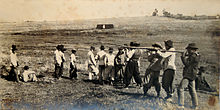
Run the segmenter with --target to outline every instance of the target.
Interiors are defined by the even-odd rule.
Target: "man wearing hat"
[[[67,49],[64,48],[64,45],[57,45],[56,49],[54,53],[55,57],[54,55],[55,65],[55,78],[60,79],[61,75],[62,77],[63,69],[63,64],[65,61],[65,57],[63,52]]]
[[[140,62],[139,64],[140,60],[139,62],[142,52],[142,51],[138,49],[134,50],[134,52],[132,56],[128,62],[125,68],[124,78],[123,82],[124,80],[125,88],[127,88],[128,87],[131,81],[133,75],[135,82],[138,84],[136,85],[142,86],[142,80],[140,76],[140,72],[139,70]],[[131,41],[130,46],[139,47],[140,45],[141,44],[134,42],[132,42]]]
[[[74,76],[75,79],[77,79],[77,69],[76,62],[76,58],[75,53],[76,55],[76,50],[74,49],[72,49],[72,53],[70,57],[70,68],[69,72],[71,80]]]
[[[106,52],[104,50],[105,48],[102,44],[100,47],[100,51],[98,52],[96,56],[96,60],[98,61],[99,67],[98,66],[99,70],[99,82],[102,86],[103,84],[103,75],[105,71],[105,64],[104,59],[106,55]]]
[[[9,73],[9,80],[11,80],[15,81],[20,82],[18,75],[18,72],[17,67],[19,66],[18,61],[17,54],[16,53],[16,49],[17,51],[16,45],[12,45],[10,56],[10,62],[11,60],[10,65],[11,69]]]
[[[113,48],[111,47],[109,48],[109,52],[110,53],[106,54],[105,61],[106,67],[105,71],[106,69],[104,77],[105,82],[109,82],[109,84],[112,84],[114,80],[115,76],[114,72],[115,74],[114,67],[114,63],[115,55],[113,53]]]
[[[118,48],[118,53],[116,55],[114,59],[115,73],[115,78],[116,82],[121,80],[123,76],[124,72],[123,68],[125,65],[125,55],[123,51],[123,48],[121,47]]]
[[[162,69],[161,60],[162,62],[162,57],[157,54],[156,53],[155,51],[151,51],[151,53],[148,57],[148,62],[149,60],[150,64],[146,71],[145,76],[146,78],[149,74],[150,78],[150,79],[148,83],[143,85],[143,90],[145,95],[149,89],[153,86],[155,87],[157,93],[157,97],[161,96],[160,95],[161,86],[159,82],[159,80],[160,70]],[[158,43],[156,43],[152,45],[156,50],[163,49],[162,46]]]
[[[191,43],[186,47],[187,51],[186,52],[182,54],[181,59],[184,65],[183,72],[183,77],[180,83],[178,90],[178,102],[180,107],[183,108],[184,108],[184,88],[188,87],[189,88],[189,92],[191,96],[192,100],[193,108],[196,108],[198,105],[198,100],[196,91],[195,87],[195,83],[196,75],[198,72],[198,68],[200,57],[200,56],[197,51],[198,48],[197,47],[195,43]]]
[[[176,69],[175,62],[176,54],[173,52],[161,52],[159,49],[157,52],[160,56],[164,58],[163,65],[162,64],[163,68],[163,72],[164,71],[162,79],[162,86],[163,88],[166,92],[167,96],[164,98],[167,100],[172,100],[171,98],[173,94],[174,90],[173,89],[173,82]],[[164,41],[165,45],[165,49],[168,51],[175,51],[175,49],[173,47],[173,41],[169,40],[165,40],[167,41]]]

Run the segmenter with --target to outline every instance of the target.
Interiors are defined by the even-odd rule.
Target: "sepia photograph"
[[[0,110],[107,110],[220,110],[219,96],[220,46],[220,0],[0,0],[0,106]]]

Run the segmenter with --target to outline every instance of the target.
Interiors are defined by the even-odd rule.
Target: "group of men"
[[[154,85],[156,90],[158,98],[160,96],[161,86],[159,81],[160,71],[163,71],[162,82],[162,86],[165,91],[167,95],[164,99],[170,100],[174,92],[173,83],[174,78],[176,70],[175,61],[176,54],[171,39],[164,42],[165,43],[165,49],[158,43],[153,44],[152,47],[154,47],[155,51],[151,51],[148,56],[148,60],[150,63],[146,70],[145,77],[150,79],[147,84],[143,84],[143,82],[141,78],[139,69],[140,65],[140,58],[142,54],[142,50],[137,48],[129,48],[125,46],[118,48],[118,51],[116,55],[113,55],[114,51],[112,47],[108,48],[108,53],[105,52],[105,48],[102,44],[100,47],[100,52],[99,50],[95,56],[95,47],[91,46],[88,55],[88,64],[89,80],[97,79],[100,84],[111,84],[115,82],[121,81],[124,83],[124,87],[128,88],[132,78],[133,77],[138,86],[143,86],[144,95],[148,93],[146,92]],[[197,51],[196,43],[190,43],[186,48],[187,52],[183,52],[181,58],[184,65],[183,73],[183,77],[180,83],[177,91],[178,93],[178,99],[180,107],[184,108],[184,88],[188,86],[189,90],[192,100],[193,107],[197,108],[198,102],[195,86],[195,82],[196,76],[198,72],[198,68],[200,56]],[[64,54],[65,49],[63,45],[57,45],[56,49],[54,52],[55,78],[59,79],[62,75],[63,71],[63,65],[66,60]],[[12,44],[11,57],[11,70],[9,76],[14,80],[19,81],[19,77],[17,73],[18,62],[16,54],[16,46]],[[72,53],[70,59],[70,68],[69,70],[70,78],[74,78],[77,79],[76,53],[76,49],[72,49]],[[29,74],[22,79],[26,82],[27,81],[36,81],[37,79],[35,75],[31,74],[33,72],[27,72],[29,66],[25,66],[24,70],[24,74]],[[130,47],[139,47],[141,44],[134,42],[130,42]]]
[[[23,71],[21,74],[20,71],[18,68],[19,65],[16,51],[17,51],[16,45],[12,45],[12,47],[10,53],[10,60],[11,60],[10,64],[11,70],[10,68],[9,75],[5,78],[12,81],[20,82],[21,81],[27,82],[32,81],[37,81],[36,73],[33,71],[28,69],[30,68],[28,66],[24,66]]]
[[[173,41],[171,40],[164,41],[165,45],[165,50],[158,42],[152,45],[155,50],[150,52],[150,55],[148,55],[148,60],[150,63],[146,70],[145,77],[149,79],[148,83],[144,85],[141,78],[139,69],[140,65],[140,57],[142,53],[141,49],[135,48],[140,46],[139,43],[130,42],[130,46],[134,48],[120,48],[116,56],[113,55],[113,49],[109,47],[109,53],[105,53],[104,46],[101,46],[99,51],[96,56],[94,55],[95,47],[91,46],[90,50],[88,53],[88,59],[89,79],[92,79],[92,75],[97,76],[101,84],[103,84],[103,80],[107,82],[110,81],[115,81],[119,80],[121,75],[125,86],[123,87],[127,88],[131,82],[132,76],[138,85],[143,87],[144,94],[147,94],[147,91],[154,85],[156,90],[158,98],[160,96],[161,86],[159,81],[160,71],[163,71],[162,80],[162,87],[166,92],[167,96],[164,98],[167,100],[171,100],[174,92],[173,83],[174,78],[176,71],[175,60],[176,56],[176,52],[173,46]],[[184,65],[183,73],[183,77],[180,83],[177,91],[178,93],[179,104],[181,108],[184,108],[184,88],[189,87],[189,91],[192,98],[192,103],[194,108],[196,108],[198,104],[198,101],[195,86],[195,81],[198,70],[200,56],[198,52],[197,53],[198,48],[195,43],[190,43],[186,48],[186,52],[182,52],[181,59]],[[121,74],[117,73],[121,70]]]

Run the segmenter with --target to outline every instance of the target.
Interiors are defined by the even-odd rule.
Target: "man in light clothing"
[[[104,77],[105,75],[104,79],[105,83],[108,83],[108,81],[111,85],[113,83],[115,75],[114,72],[115,74],[114,67],[114,63],[115,55],[113,53],[113,49],[111,46],[109,49],[109,54],[106,54],[105,61],[106,67],[105,71],[106,69],[105,73]]]
[[[166,92],[167,94],[168,95],[164,98],[167,99],[171,100],[172,95],[174,91],[173,88],[173,82],[176,69],[175,63],[175,59],[176,55],[174,52],[162,52],[159,50],[158,49],[157,53],[164,58],[163,65],[163,69],[164,71],[162,79],[162,86]],[[168,41],[164,41],[166,50],[169,51],[175,51],[175,49],[173,47],[173,42],[170,40],[166,40]]]
[[[37,81],[37,79],[36,75],[34,71],[29,70],[29,67],[28,66],[24,66],[24,72],[22,74],[22,78],[24,82],[26,82],[33,81],[33,82]]]
[[[18,75],[18,72],[17,67],[19,66],[18,61],[17,55],[15,51],[17,50],[16,45],[12,45],[12,47],[10,57],[10,61],[11,59],[10,65],[11,69],[9,73],[9,80],[20,82]]]
[[[59,45],[56,47],[56,51],[54,52],[55,58],[54,56],[55,64],[55,78],[60,79],[61,75],[62,77],[63,68],[63,64],[65,60],[65,57],[63,52],[65,51],[64,46],[63,45]]]
[[[99,82],[102,86],[103,82],[103,76],[105,69],[105,64],[104,59],[106,55],[106,52],[104,51],[105,47],[102,45],[101,44],[100,51],[97,53],[96,58],[97,62],[98,60],[99,68],[98,66],[99,70]]]
[[[90,49],[90,50],[87,55],[88,57],[88,62],[87,60],[88,64],[88,68],[89,76],[89,80],[92,80],[94,78],[91,76],[95,75],[95,77],[98,73],[98,70],[96,66],[97,66],[94,55],[95,47],[91,46]]]
[[[73,76],[76,80],[77,78],[77,69],[76,62],[76,58],[75,53],[76,55],[76,50],[74,49],[72,49],[72,53],[70,57],[70,69],[69,74],[70,72],[70,77],[72,80]]]

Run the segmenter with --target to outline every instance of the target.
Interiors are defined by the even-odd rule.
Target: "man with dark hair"
[[[198,49],[195,43],[191,43],[186,47],[187,51],[186,52],[182,54],[181,59],[184,65],[183,72],[183,78],[180,83],[178,90],[178,101],[180,108],[184,108],[184,88],[188,87],[189,88],[189,92],[191,96],[192,100],[193,107],[195,110],[198,105],[198,100],[196,91],[195,86],[195,81],[199,63],[200,57],[199,52],[198,54],[197,49]]]
[[[16,49],[17,51],[16,45],[12,45],[10,57],[11,62],[10,63],[11,71],[10,69],[9,76],[9,80],[20,82],[18,75],[18,72],[17,67],[19,66],[18,61],[17,54],[16,53]]]
[[[54,53],[55,55],[54,54],[55,66],[55,78],[60,79],[61,75],[62,77],[63,71],[63,64],[65,61],[65,57],[63,52],[67,49],[64,48],[64,45],[57,45],[56,50]]]
[[[37,81],[37,79],[36,75],[34,71],[29,70],[29,67],[28,66],[24,66],[24,72],[22,74],[22,78],[24,82],[26,82],[33,81],[33,82]]]
[[[166,91],[167,97],[166,95],[165,99],[173,100],[171,98],[174,91],[173,88],[173,82],[176,68],[175,64],[175,60],[176,54],[173,52],[161,52],[159,49],[157,52],[160,56],[164,58],[163,65],[163,69],[164,71],[162,79],[162,85],[163,89]],[[167,41],[164,41],[166,50],[169,51],[175,51],[175,49],[173,47],[173,41],[169,40],[165,40]]]
[[[136,83],[140,86],[142,86],[142,80],[140,76],[139,66],[140,66],[139,62],[142,52],[141,50],[137,49],[134,52],[134,53],[128,62],[125,68],[124,79],[125,88],[127,88],[129,86],[132,76],[133,76]],[[132,44],[129,46],[132,46],[139,47],[140,45],[141,44],[134,42],[129,43]]]
[[[103,75],[105,71],[105,64],[104,59],[106,55],[106,52],[104,50],[105,48],[102,44],[100,47],[100,51],[98,52],[96,56],[96,60],[98,61],[99,67],[99,82],[102,86],[103,84]]]
[[[157,52],[153,51],[152,52],[148,57],[148,60],[150,63],[149,67],[147,69],[145,74],[146,78],[149,74],[150,78],[150,79],[148,83],[143,85],[143,88],[144,94],[147,94],[147,92],[152,86],[156,86],[155,87],[157,93],[157,97],[161,96],[160,95],[161,86],[159,82],[160,70],[162,69],[161,60],[162,62],[162,57],[155,53]],[[156,43],[152,45],[156,50],[162,49],[162,46],[158,43]]]
[[[109,52],[110,53],[106,54],[105,61],[106,67],[105,71],[106,69],[105,73],[104,77],[105,75],[104,79],[106,83],[109,82],[109,84],[113,84],[113,82],[115,79],[113,78],[115,78],[114,63],[115,55],[113,53],[113,48],[111,47],[109,48]]]
[[[76,58],[75,53],[76,55],[76,50],[74,49],[72,49],[72,53],[70,57],[70,69],[69,74],[70,72],[70,77],[72,80],[73,76],[76,80],[77,78],[77,69],[76,62]]]

